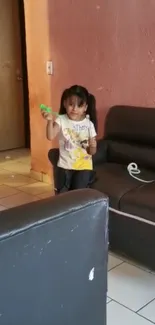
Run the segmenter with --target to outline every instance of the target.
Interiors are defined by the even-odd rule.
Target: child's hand
[[[89,147],[92,148],[96,148],[97,144],[96,139],[94,138],[90,138],[89,141]]]
[[[87,150],[87,151],[90,155],[94,155],[96,153],[97,143],[95,138],[90,138],[88,144],[89,142],[89,146]]]
[[[48,121],[48,120],[53,121],[53,115],[52,114],[45,111],[42,111],[41,114],[44,119]]]

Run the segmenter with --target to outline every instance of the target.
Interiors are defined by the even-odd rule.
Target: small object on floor
[[[12,158],[10,156],[6,156],[5,159],[8,160]]]

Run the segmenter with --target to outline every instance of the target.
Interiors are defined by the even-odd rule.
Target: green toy
[[[58,113],[53,111],[52,108],[49,107],[43,104],[40,105],[40,110],[46,112],[46,113],[50,113],[57,116],[60,115]]]

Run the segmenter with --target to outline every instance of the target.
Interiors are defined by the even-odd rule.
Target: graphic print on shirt
[[[72,169],[81,170],[79,169],[84,169],[88,170],[92,168],[92,161],[91,157],[87,152],[85,148],[83,148],[83,142],[88,142],[88,128],[86,127],[82,128],[82,131],[78,126],[71,128],[66,128],[63,130],[63,134],[65,138],[64,145],[64,149],[68,151],[69,151],[69,155],[72,161]]]
[[[92,165],[92,156],[87,153],[88,141],[90,137],[96,137],[96,132],[93,123],[89,121],[85,118],[84,120],[80,121],[74,121],[70,120],[66,114],[58,116],[55,122],[59,125],[60,129],[59,136],[59,157],[58,166],[65,169],[84,170],[92,170],[93,166]]]

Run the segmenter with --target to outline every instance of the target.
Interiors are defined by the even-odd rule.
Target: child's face
[[[67,114],[71,120],[79,121],[83,119],[85,116],[87,110],[87,106],[86,103],[80,104],[79,102],[79,98],[76,96],[72,96],[72,97],[67,99],[65,103],[66,111]]]

